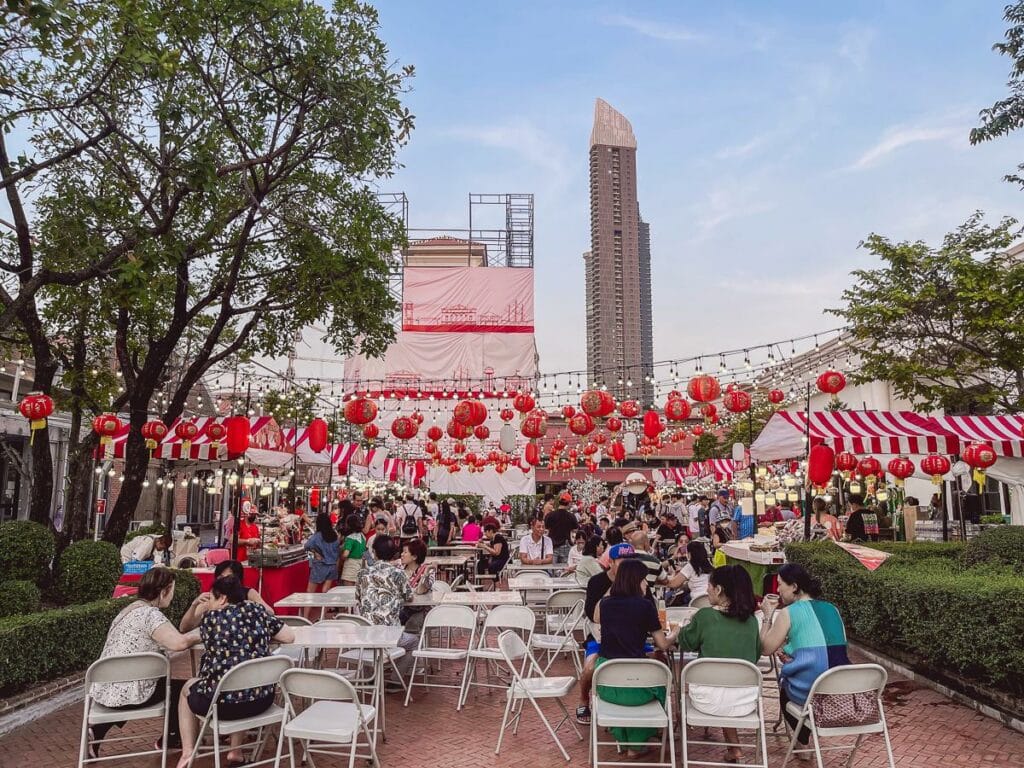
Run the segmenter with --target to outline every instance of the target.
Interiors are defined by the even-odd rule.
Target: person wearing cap
[[[729,491],[723,488],[718,491],[714,502],[710,505],[709,514],[710,529],[713,530],[718,527],[720,523],[724,522],[731,523],[732,517],[732,510],[729,501]]]
[[[579,524],[574,514],[567,508],[572,499],[571,493],[565,492],[560,495],[557,508],[547,514],[542,522],[547,530],[553,547],[553,562],[557,564],[567,564],[572,532],[578,528]]]

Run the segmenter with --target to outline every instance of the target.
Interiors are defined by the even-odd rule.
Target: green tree
[[[741,443],[748,448],[752,442],[760,433],[775,410],[774,406],[762,395],[755,394],[750,411],[745,413],[730,415],[732,423],[722,440],[722,447],[731,450],[731,446],[736,443]]]
[[[718,458],[722,449],[722,444],[714,433],[710,430],[705,430],[703,434],[698,437],[694,440],[692,449],[694,461],[701,461],[713,458]]]
[[[938,248],[922,242],[895,242],[874,233],[861,245],[884,262],[881,268],[854,271],[854,284],[843,293],[844,308],[828,310],[846,320],[854,336],[853,345],[862,363],[853,378],[857,382],[877,380],[891,381],[897,393],[921,407],[955,412],[996,409],[1019,413],[1024,406],[1024,261],[1005,252],[1020,234],[1013,219],[1005,219],[994,227],[984,224],[980,211],[944,239]]]

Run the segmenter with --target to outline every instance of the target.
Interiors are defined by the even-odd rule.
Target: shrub
[[[998,563],[1010,566],[1019,572],[1024,573],[1024,526],[1000,526],[985,530],[966,544],[963,554],[963,562],[968,567],[984,563]]]
[[[988,515],[982,515],[980,518],[980,523],[990,525],[1002,525],[1007,522],[1003,514],[990,514]]]
[[[123,599],[101,601],[31,614],[0,619],[0,696],[6,696],[38,683],[54,679],[84,669],[99,657],[111,622],[120,610],[128,603]]]
[[[21,580],[14,580],[0,583],[0,618],[14,615],[34,613],[40,611],[41,593],[39,589],[33,582]]]
[[[180,623],[181,619],[191,604],[200,593],[200,583],[191,571],[176,569],[172,571],[175,577],[175,591],[171,604],[164,611],[170,621],[177,627]]]
[[[0,524],[0,572],[5,580],[19,580],[30,581],[41,586],[47,581],[51,562],[54,556],[55,544],[52,532],[46,527],[36,522],[24,521],[8,521]]]
[[[149,535],[160,536],[167,532],[164,525],[160,524],[155,524],[147,526],[142,526],[139,528],[126,534],[123,544],[141,535]]]
[[[122,573],[122,564],[118,549],[109,542],[80,541],[71,545],[62,553],[57,565],[57,584],[62,600],[69,604],[82,604],[105,598],[109,598]]]

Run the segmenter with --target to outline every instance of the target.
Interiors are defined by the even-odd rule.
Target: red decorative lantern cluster
[[[939,486],[942,482],[942,476],[946,474],[950,471],[951,465],[949,459],[945,456],[937,454],[932,454],[927,456],[922,460],[921,465],[922,471],[930,475],[933,483]]]
[[[569,428],[572,433],[579,436],[583,436],[589,434],[594,428],[594,420],[590,415],[584,412],[575,414],[568,422]]]
[[[775,404],[781,404],[785,399],[785,394],[782,390],[778,389],[771,389],[768,394],[768,399],[770,403]]]
[[[894,475],[896,486],[902,486],[905,479],[911,476],[915,470],[915,465],[910,459],[903,457],[898,457],[889,461],[887,465],[887,470],[889,474]]]
[[[811,448],[808,459],[808,478],[813,485],[819,488],[825,487],[829,484],[835,464],[835,453],[828,445],[820,444]]]
[[[846,377],[841,372],[830,370],[826,370],[817,378],[816,385],[819,390],[823,393],[829,394],[834,402],[838,402],[838,393],[844,389],[846,385]]]
[[[193,440],[199,435],[199,427],[192,420],[180,420],[176,425],[174,431],[176,437],[181,441],[182,445],[181,452],[183,457],[187,457]]]
[[[665,418],[671,422],[679,422],[687,420],[691,414],[691,405],[685,398],[671,398],[666,401],[664,408]]]
[[[532,411],[522,420],[521,430],[523,435],[530,439],[538,439],[544,436],[547,430],[547,422],[546,415],[540,411]]]
[[[151,457],[153,452],[169,431],[166,425],[161,420],[151,420],[144,423],[140,431]],[[215,426],[222,430],[226,433],[226,428],[215,422],[211,422],[207,429],[207,433],[210,434],[210,429]]]
[[[742,413],[748,411],[751,406],[751,397],[746,391],[735,389],[726,393],[723,399],[724,406],[729,411],[735,413]]]
[[[101,446],[111,442],[112,438],[119,432],[122,427],[122,423],[115,413],[103,413],[93,419],[92,424],[93,430],[99,437],[99,441]]]
[[[482,401],[474,399],[467,399],[458,403],[453,410],[453,421],[463,426],[474,427],[483,424],[487,417],[487,409]]]
[[[701,374],[691,379],[688,384],[687,389],[690,398],[698,402],[704,403],[708,403],[718,398],[721,391],[720,383],[712,376],[705,374]]]
[[[487,440],[490,436],[490,428],[483,424],[480,424],[475,427],[473,432],[475,437],[480,440],[483,441]]]
[[[849,473],[855,470],[858,464],[858,457],[854,454],[847,451],[843,451],[836,455],[835,464],[837,469],[845,473]]]
[[[47,428],[47,417],[51,415],[54,409],[54,404],[52,398],[40,392],[32,392],[23,399],[19,405],[19,410],[23,417],[29,420],[30,432],[30,445],[33,441],[35,431]]]
[[[607,416],[614,412],[615,408],[615,401],[613,396],[609,392],[602,390],[587,390],[581,397],[580,404],[584,413],[594,418],[602,418]]]
[[[397,438],[404,441],[414,438],[418,434],[419,425],[415,420],[409,417],[401,416],[394,419],[391,425],[391,433]]]
[[[535,406],[535,401],[532,395],[528,393],[518,393],[513,400],[513,407],[522,414],[526,414],[532,411]]]
[[[323,418],[314,418],[307,428],[307,438],[310,449],[315,453],[321,453],[326,449],[328,442],[328,424]]]
[[[641,411],[639,403],[635,400],[625,400],[619,404],[619,412],[623,418],[631,419],[639,416]]]
[[[245,454],[249,447],[251,431],[250,420],[245,416],[237,415],[225,418],[225,427],[227,431],[227,445],[229,458],[236,458]]]
[[[344,418],[351,424],[360,426],[370,423],[376,418],[378,411],[376,403],[364,397],[358,397],[345,404],[343,412]]]
[[[879,477],[882,473],[881,463],[874,456],[869,456],[862,459],[858,462],[857,469],[858,473],[863,477]]]

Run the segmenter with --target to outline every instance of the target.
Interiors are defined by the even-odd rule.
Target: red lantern
[[[424,415],[417,409],[411,416],[412,419],[416,421],[417,424],[422,425],[424,419]]]
[[[328,424],[323,418],[314,418],[310,423],[307,429],[308,444],[311,450],[315,453],[320,453],[324,451],[328,444]]]
[[[834,451],[828,446],[820,444],[811,448],[808,460],[808,478],[813,485],[820,488],[827,486],[830,481],[833,472],[835,456]]]
[[[546,416],[542,412],[532,411],[523,419],[521,427],[522,434],[526,437],[532,439],[538,439],[544,436],[547,430],[547,423]]]
[[[733,413],[742,413],[748,411],[751,406],[751,397],[746,391],[735,389],[726,393],[723,399],[724,406],[729,411]]]
[[[665,416],[668,421],[675,422],[685,421],[690,417],[692,408],[690,403],[686,399],[680,398],[673,398],[666,401],[664,408]]]
[[[914,463],[906,457],[899,457],[889,461],[887,467],[887,471],[896,478],[895,484],[900,487],[906,478],[912,475],[915,469]]]
[[[626,400],[619,404],[619,411],[623,418],[637,418],[640,413],[640,404],[635,400]]]
[[[781,404],[785,399],[785,394],[782,390],[776,389],[771,389],[768,394],[768,399],[770,403],[775,404]]]
[[[451,419],[448,424],[446,430],[449,437],[456,440],[463,440],[469,438],[473,432],[471,427],[460,424]]]
[[[591,456],[598,451],[598,446],[594,443],[587,443],[583,448],[583,454],[587,456]]]
[[[578,413],[571,418],[568,423],[571,432],[576,435],[581,436],[589,434],[594,428],[594,420],[588,413]]]
[[[505,423],[511,422],[515,417],[515,412],[512,408],[502,408],[499,414],[501,421]]]
[[[453,411],[453,421],[461,425],[473,427],[483,424],[487,417],[487,409],[482,401],[474,399],[468,399],[462,401],[456,405]]]
[[[485,425],[481,424],[474,428],[474,434],[477,439],[484,441],[488,439],[490,435],[489,427]]]
[[[586,462],[586,468],[589,474],[593,474],[597,472],[598,468],[598,463],[591,461]]]
[[[540,453],[537,444],[532,442],[526,444],[524,451],[524,462],[531,466],[536,466],[540,464]]]
[[[576,414],[576,410],[574,406],[570,405],[562,406],[562,414],[564,419],[568,421],[570,419]]]
[[[692,427],[692,433],[695,437],[699,437],[703,435],[705,430],[703,426],[698,424]]]
[[[609,432],[613,433],[617,432],[622,429],[623,424],[620,418],[614,417],[609,417],[606,422],[605,425]]]
[[[345,404],[343,412],[344,417],[350,424],[357,425],[364,425],[369,423],[376,418],[378,411],[377,405],[373,401],[363,397],[358,397]]]
[[[847,451],[843,451],[836,455],[835,463],[837,469],[843,472],[852,472],[858,465],[858,457],[852,453]]]
[[[192,421],[181,420],[176,425],[174,431],[176,436],[181,440],[182,446],[181,450],[183,458],[187,458],[191,446],[191,442],[195,439],[199,432],[198,426]]]
[[[249,419],[245,416],[237,415],[225,418],[225,425],[227,432],[227,440],[228,458],[237,458],[245,454],[249,447],[251,428]]]
[[[858,462],[857,469],[858,473],[864,477],[878,476],[882,474],[882,468],[880,462],[875,458],[871,456],[862,459]]]
[[[397,438],[404,441],[414,438],[418,432],[419,425],[412,418],[401,416],[395,419],[391,425],[391,432]]]
[[[566,444],[564,440],[560,438],[556,438],[552,443],[552,449],[551,449],[553,453],[559,453],[566,448]]]
[[[513,407],[522,414],[526,414],[532,411],[535,406],[535,401],[532,395],[528,393],[518,393],[513,400]]]
[[[602,445],[606,443],[607,439],[606,434],[599,432],[593,438],[594,443],[598,445]]]
[[[962,458],[968,465],[977,470],[984,470],[992,466],[995,462],[997,457],[993,448],[989,445],[985,443],[971,443],[962,451]]]
[[[168,434],[168,428],[161,420],[151,420],[142,425],[141,434],[145,441],[146,448],[149,450],[151,456],[161,440]],[[210,434],[210,429],[215,426],[222,430],[226,433],[226,429],[217,422],[212,422],[207,429],[207,433]]]
[[[827,370],[818,377],[816,382],[817,388],[823,393],[829,394],[834,402],[838,400],[838,393],[844,389],[846,385],[846,377],[840,372],[831,370]]]
[[[587,390],[581,397],[580,403],[584,413],[594,418],[602,418],[609,415],[615,411],[615,401],[613,396],[609,392],[602,390]]]
[[[668,393],[667,399],[672,400],[683,399],[683,394],[677,390],[673,390]]]
[[[216,452],[219,448],[221,441],[225,438],[227,431],[225,426],[219,422],[215,421],[210,421],[205,430],[206,435],[210,441],[212,450]],[[156,422],[162,425],[162,422]]]
[[[424,446],[424,452],[430,455],[436,454],[439,450],[436,444],[432,442],[427,442]]]
[[[364,425],[362,432],[365,439],[369,441],[375,440],[379,435],[379,428],[377,424],[372,423]]]
[[[466,447],[464,443],[460,441],[454,443],[452,449],[455,454],[460,455],[466,452]]]
[[[609,448],[609,454],[614,463],[620,464],[624,461],[626,454],[624,446],[621,441],[614,441]]]
[[[708,403],[701,406],[700,411],[703,417],[713,423],[717,422],[717,408],[714,404]]]
[[[719,382],[713,377],[706,374],[702,374],[691,379],[688,384],[687,389],[689,395],[693,400],[704,403],[707,403],[717,399],[721,391]]]
[[[19,405],[19,410],[24,418],[29,419],[30,431],[30,445],[34,439],[34,432],[47,427],[47,417],[51,415],[54,409],[54,404],[52,398],[40,392],[32,392],[23,399]]]
[[[474,465],[477,461],[477,455],[473,452],[467,452],[464,456],[463,460],[463,464],[466,466]]]
[[[122,423],[118,417],[112,413],[103,413],[93,419],[92,423],[94,432],[100,437],[100,445],[104,445],[109,442],[122,428]]]
[[[435,442],[439,441],[443,437],[444,433],[442,429],[436,425],[432,425],[427,431],[427,435],[428,439]]]
[[[651,439],[657,438],[665,428],[665,426],[657,412],[649,409],[644,415],[643,431],[645,436]]]
[[[925,457],[921,463],[921,467],[924,472],[931,475],[932,481],[935,485],[940,485],[942,481],[942,476],[949,472],[951,467],[950,461],[947,457],[936,454],[932,454]]]

